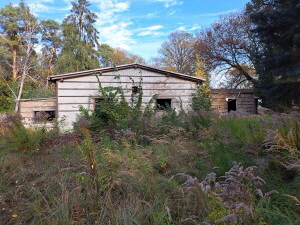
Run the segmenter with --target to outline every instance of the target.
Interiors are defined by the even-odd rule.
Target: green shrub
[[[6,124],[5,128],[3,128],[0,139],[4,140],[5,146],[4,144],[3,148],[7,148],[11,151],[16,152],[31,153],[35,153],[45,151],[42,147],[42,141],[46,139],[50,134],[44,126],[32,128],[25,128],[21,120],[20,115],[16,114],[7,115]]]

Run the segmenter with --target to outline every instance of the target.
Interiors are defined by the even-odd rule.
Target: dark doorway
[[[232,111],[236,111],[237,109],[237,100],[235,99],[228,99],[228,103],[227,101],[228,107],[228,112]]]
[[[257,115],[258,113],[258,108],[259,102],[258,98],[255,98],[255,111]]]

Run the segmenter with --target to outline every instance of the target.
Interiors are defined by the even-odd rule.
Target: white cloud
[[[53,0],[26,0],[26,2],[31,3],[52,3],[55,1]]]
[[[130,44],[132,44],[136,43],[132,38],[133,33],[127,28],[133,23],[129,22],[120,22],[109,26],[102,27],[98,30],[100,30],[100,42],[106,43],[113,47],[120,47],[126,50],[130,50]]]
[[[129,9],[130,5],[130,3],[128,2],[119,2],[115,0],[93,0],[90,2],[99,3],[98,8],[99,6],[100,12],[96,14],[98,15],[99,19],[97,20],[97,24],[100,26],[106,24],[111,24],[118,20],[118,15],[117,13],[123,12]]]
[[[189,30],[191,31],[196,30],[201,28],[201,26],[199,26],[196,24],[194,24]]]
[[[165,33],[164,32],[152,31],[143,31],[145,32],[141,32],[137,35],[140,36],[148,36],[159,37],[165,35]]]
[[[186,26],[181,26],[179,27],[175,30],[184,31],[186,30]]]
[[[168,13],[169,16],[173,15],[179,10],[175,9],[177,10],[173,10]]]
[[[198,17],[213,17],[223,15],[237,12],[241,10],[242,9],[233,9],[235,10],[230,10],[226,11],[213,13],[199,14]]]
[[[71,1],[72,0],[64,0],[64,2],[68,3],[68,6],[63,8],[59,8],[54,6],[48,5],[43,4],[46,3],[50,4],[54,3],[54,0],[28,0],[25,2],[28,2],[28,5],[31,11],[35,16],[39,16],[39,14],[43,13],[47,13],[54,12],[58,10],[69,10],[72,8]]]
[[[144,28],[140,28],[140,29],[153,31],[156,30],[162,29],[164,27],[161,25],[156,25],[152,26]]]
[[[145,18],[154,18],[158,17],[157,13],[158,14],[157,10],[156,12],[146,14],[144,17]]]
[[[130,31],[129,27],[132,23],[129,18],[121,18],[121,13],[127,11],[130,7],[129,1],[107,0],[90,0],[91,3],[95,3],[94,6],[98,7],[100,12],[94,12],[97,14],[98,18],[96,22],[96,27],[100,33],[100,42],[108,44],[113,47],[119,47],[126,50],[130,50],[130,44],[136,43],[132,38],[133,33]]]
[[[200,26],[196,24],[192,25],[183,25],[183,23],[177,23],[181,25],[182,26],[180,26],[175,30],[184,31],[193,31],[201,28]]]
[[[161,25],[154,25],[152,26],[136,29],[136,31],[140,32],[136,35],[141,36],[150,36],[157,37],[165,35],[165,32],[159,31],[157,31],[163,28],[163,26]]]
[[[118,12],[127,11],[125,10],[129,9],[129,2],[119,2],[121,3],[117,3],[115,6],[115,10],[117,10],[114,12]]]
[[[36,16],[39,14],[37,13],[44,12],[49,12],[51,11],[49,6],[47,6],[41,3],[29,3],[28,5],[32,13]]]
[[[165,8],[168,8],[172,6],[178,5],[182,5],[183,3],[183,1],[173,0],[154,0],[155,2],[159,2],[163,3]]]

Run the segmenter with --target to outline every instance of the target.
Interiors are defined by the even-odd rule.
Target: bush
[[[42,141],[49,136],[50,132],[48,132],[44,126],[34,128],[30,129],[25,128],[22,122],[21,116],[18,114],[8,114],[4,123],[6,126],[2,130],[0,135],[0,139],[4,140],[4,144],[3,148],[7,148],[11,151],[15,152],[30,153],[35,153],[45,151],[45,149],[42,149]]]
[[[12,110],[13,108],[14,103],[14,99],[11,91],[8,86],[9,84],[10,86],[11,82],[4,81],[3,79],[0,79],[0,112],[7,112]]]

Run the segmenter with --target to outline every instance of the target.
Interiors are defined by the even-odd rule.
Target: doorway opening
[[[228,105],[228,112],[235,111],[237,110],[237,100],[235,99],[228,99],[227,103]]]

